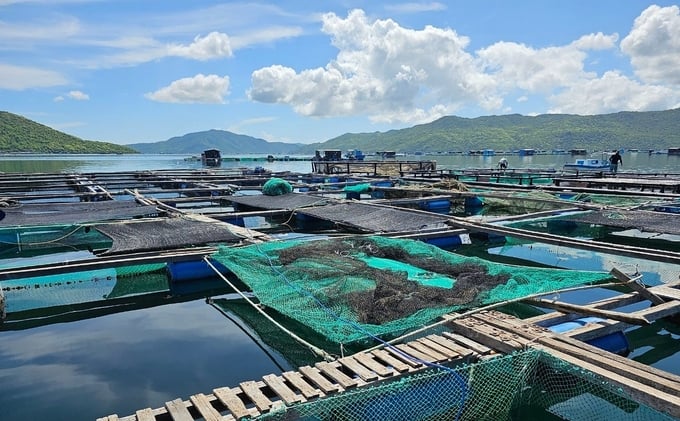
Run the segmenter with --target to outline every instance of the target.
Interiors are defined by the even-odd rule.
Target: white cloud
[[[229,90],[230,81],[228,76],[221,77],[212,74],[208,75],[199,74],[193,77],[180,79],[173,82],[169,85],[154,92],[145,94],[146,98],[159,102],[178,103],[196,103],[217,104],[224,103],[224,97],[228,94]]]
[[[573,85],[596,77],[596,73],[584,71],[584,62],[587,57],[587,50],[614,48],[617,34],[607,36],[599,33],[584,36],[568,45],[536,49],[526,45],[510,42],[499,42],[479,51],[478,55],[484,64],[487,71],[494,75],[498,85],[508,90],[519,88],[531,93],[550,93],[557,88]]]
[[[467,101],[473,101],[488,109],[498,107],[501,99],[494,95],[494,80],[478,70],[474,57],[464,51],[470,41],[451,30],[428,26],[421,30],[406,29],[389,19],[369,22],[362,10],[353,10],[344,20],[331,13],[323,16],[323,31],[331,36],[333,45],[339,49],[337,57],[323,68],[308,69],[297,72],[292,68],[276,65],[254,71],[251,76],[252,86],[248,93],[252,100],[269,103],[283,103],[291,105],[297,113],[309,116],[327,116],[367,114],[375,121],[393,122],[397,121],[420,122],[439,117],[440,113],[453,111]]]
[[[676,107],[680,102],[680,92],[663,86],[641,84],[617,72],[611,71],[606,73],[600,78],[594,79],[576,84],[549,99],[553,105],[549,113],[568,113],[586,115],[615,112],[624,110],[631,111],[643,111],[668,109]]]
[[[216,32],[212,32],[204,37],[197,36],[191,44],[187,45],[171,45],[167,47],[167,55],[194,59],[199,60],[206,60],[224,57],[230,57],[233,55],[228,35]]]
[[[71,91],[68,93],[68,97],[75,100],[82,101],[89,100],[89,95],[86,94],[80,91],[74,90],[75,91]]]
[[[438,2],[409,2],[405,3],[401,3],[387,4],[384,9],[390,12],[401,13],[413,13],[426,12],[446,10],[446,5],[442,3]]]
[[[680,38],[680,10],[679,6],[661,7],[654,5],[645,10],[635,20],[632,30],[621,42],[621,50],[629,56],[636,73],[642,80],[652,83],[663,83],[680,84]]]
[[[19,91],[34,88],[48,87],[64,85],[68,83],[67,79],[58,72],[31,67],[14,66],[0,63],[0,89],[15,90]]]

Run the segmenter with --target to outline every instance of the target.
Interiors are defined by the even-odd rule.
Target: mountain
[[[4,111],[0,111],[0,153],[60,153],[113,154],[137,153],[133,149],[123,146],[105,142],[84,140],[74,136],[66,134],[18,115]]]
[[[315,149],[359,149],[365,152],[374,152],[382,150],[392,150],[398,152],[432,152],[477,150],[486,148],[502,151],[530,148],[542,150],[565,149],[607,150],[624,148],[651,149],[657,150],[680,146],[680,108],[674,110],[646,112],[622,112],[610,114],[586,116],[549,114],[533,116],[509,115],[464,118],[453,116],[446,116],[430,123],[403,129],[384,132],[345,134],[322,143],[306,145],[296,153],[305,154],[313,153]]]
[[[210,130],[192,133],[158,142],[129,144],[128,146],[142,153],[198,154],[207,149],[219,149],[223,156],[231,154],[237,155],[244,154],[292,154],[300,148],[302,144],[297,144],[278,142],[270,142],[257,138],[221,130]]]

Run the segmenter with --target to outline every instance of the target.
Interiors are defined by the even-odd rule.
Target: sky
[[[322,142],[346,133],[361,133],[399,129],[430,122],[449,114],[469,118],[491,115],[564,113],[586,115],[631,111],[650,111],[680,108],[680,7],[672,2],[631,0],[467,0],[463,1],[295,0],[238,2],[203,0],[0,0],[0,111],[9,111],[80,138],[122,144],[163,141],[172,137],[212,129],[226,130],[271,141],[302,143]]]

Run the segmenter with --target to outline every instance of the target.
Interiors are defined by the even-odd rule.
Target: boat
[[[564,164],[564,169],[589,170],[605,170],[610,168],[610,164],[607,160],[599,159],[593,159],[589,158],[587,159],[577,159],[572,163],[568,163]]]
[[[215,167],[221,165],[221,154],[219,150],[215,149],[209,149],[201,152],[201,161],[204,166]]]

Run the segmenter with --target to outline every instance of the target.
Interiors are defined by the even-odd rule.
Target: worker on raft
[[[618,169],[618,166],[623,164],[621,155],[620,154],[618,150],[613,150],[614,154],[610,156],[609,160],[610,162],[610,171],[612,174],[616,174]]]
[[[508,166],[508,162],[506,158],[501,158],[499,162],[498,163],[498,167],[501,171],[505,171],[506,170]]]

